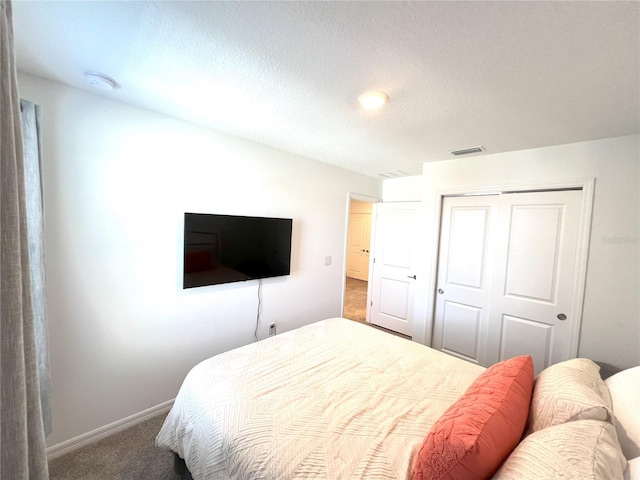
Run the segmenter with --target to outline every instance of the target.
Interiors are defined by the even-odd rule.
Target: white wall
[[[345,229],[349,192],[381,197],[381,181],[200,127],[31,76],[19,74],[20,96],[41,105],[45,211],[45,251],[52,382],[53,432],[47,443],[55,445],[174,398],[185,374],[197,362],[212,355],[254,341],[257,303],[257,281],[182,291],[181,286],[182,218],[184,211],[287,217],[294,218],[291,276],[263,280],[261,336],[265,337],[267,323],[276,321],[278,333],[341,313]],[[325,254],[334,257],[331,267],[322,266]]]
[[[383,182],[383,201],[392,202],[404,202],[421,201],[423,194],[423,187],[424,183],[423,178],[420,174],[416,176],[411,176],[385,180]]]
[[[437,192],[462,189],[474,190],[489,186],[554,183],[595,177],[595,190],[582,327],[578,355],[624,368],[640,364],[640,153],[640,135],[623,137],[462,159],[455,159],[424,164],[422,184],[422,222],[424,251],[428,253],[423,260],[424,269],[419,276],[419,294],[417,298],[414,325],[414,339],[427,342],[432,320],[432,295],[437,243]],[[402,190],[389,184],[397,180],[384,180],[383,201],[399,201]]]

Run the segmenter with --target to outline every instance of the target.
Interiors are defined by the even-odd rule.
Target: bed
[[[606,386],[600,378],[586,381],[595,393],[573,409],[566,404],[575,401],[576,385],[567,386],[567,395],[573,399],[536,400],[532,368],[522,356],[516,369],[512,361],[486,369],[410,341],[346,319],[338,318],[325,320],[224,353],[201,362],[188,373],[155,442],[180,457],[195,480],[236,479],[357,479],[498,478],[502,479],[543,478],[544,474],[568,471],[571,478],[587,478],[580,475],[595,471],[593,478],[622,478],[629,470],[613,424],[612,403]],[[555,445],[551,463],[544,447],[549,430],[561,428],[560,441],[576,455],[590,457],[586,466],[563,465],[562,454]],[[575,370],[598,374],[598,366],[589,361],[584,359]],[[556,374],[545,388],[557,396]],[[588,434],[594,438],[592,442],[583,441]],[[498,393],[506,384],[507,394]],[[533,460],[541,456],[541,466]],[[532,416],[536,405],[540,413]]]

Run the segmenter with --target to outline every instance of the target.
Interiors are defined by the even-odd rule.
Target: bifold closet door
[[[576,248],[578,239],[581,192],[573,190],[527,193],[515,193],[487,196],[449,197],[444,199],[441,232],[433,347],[484,366],[516,355],[529,354],[533,356],[537,373],[548,365],[570,358],[572,335],[579,330],[573,327],[575,322],[580,322],[580,313],[573,304],[576,285]]]

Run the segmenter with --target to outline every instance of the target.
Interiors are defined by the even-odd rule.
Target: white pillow
[[[609,389],[612,401],[613,409],[613,422],[616,428],[619,441],[626,458],[631,459],[640,456],[640,365],[620,372],[606,379],[605,383]]]
[[[572,421],[590,419],[610,422],[612,409],[610,393],[599,373],[600,367],[590,360],[585,358],[576,358],[552,365],[541,372],[535,380],[530,409],[528,434],[548,427]]]
[[[622,479],[627,463],[618,444],[615,428],[609,423],[597,420],[575,420],[536,431],[521,441],[493,477],[493,480],[515,480],[566,479]]]
[[[624,473],[624,480],[640,480],[640,457],[638,457],[628,461],[628,466]]]

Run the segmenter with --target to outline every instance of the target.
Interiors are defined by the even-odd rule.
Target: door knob
[[[440,294],[443,294],[444,292],[444,290],[440,289],[439,289],[436,291]]]
[[[562,321],[566,320],[567,318],[567,316],[565,314],[561,313],[557,315],[557,318]]]

